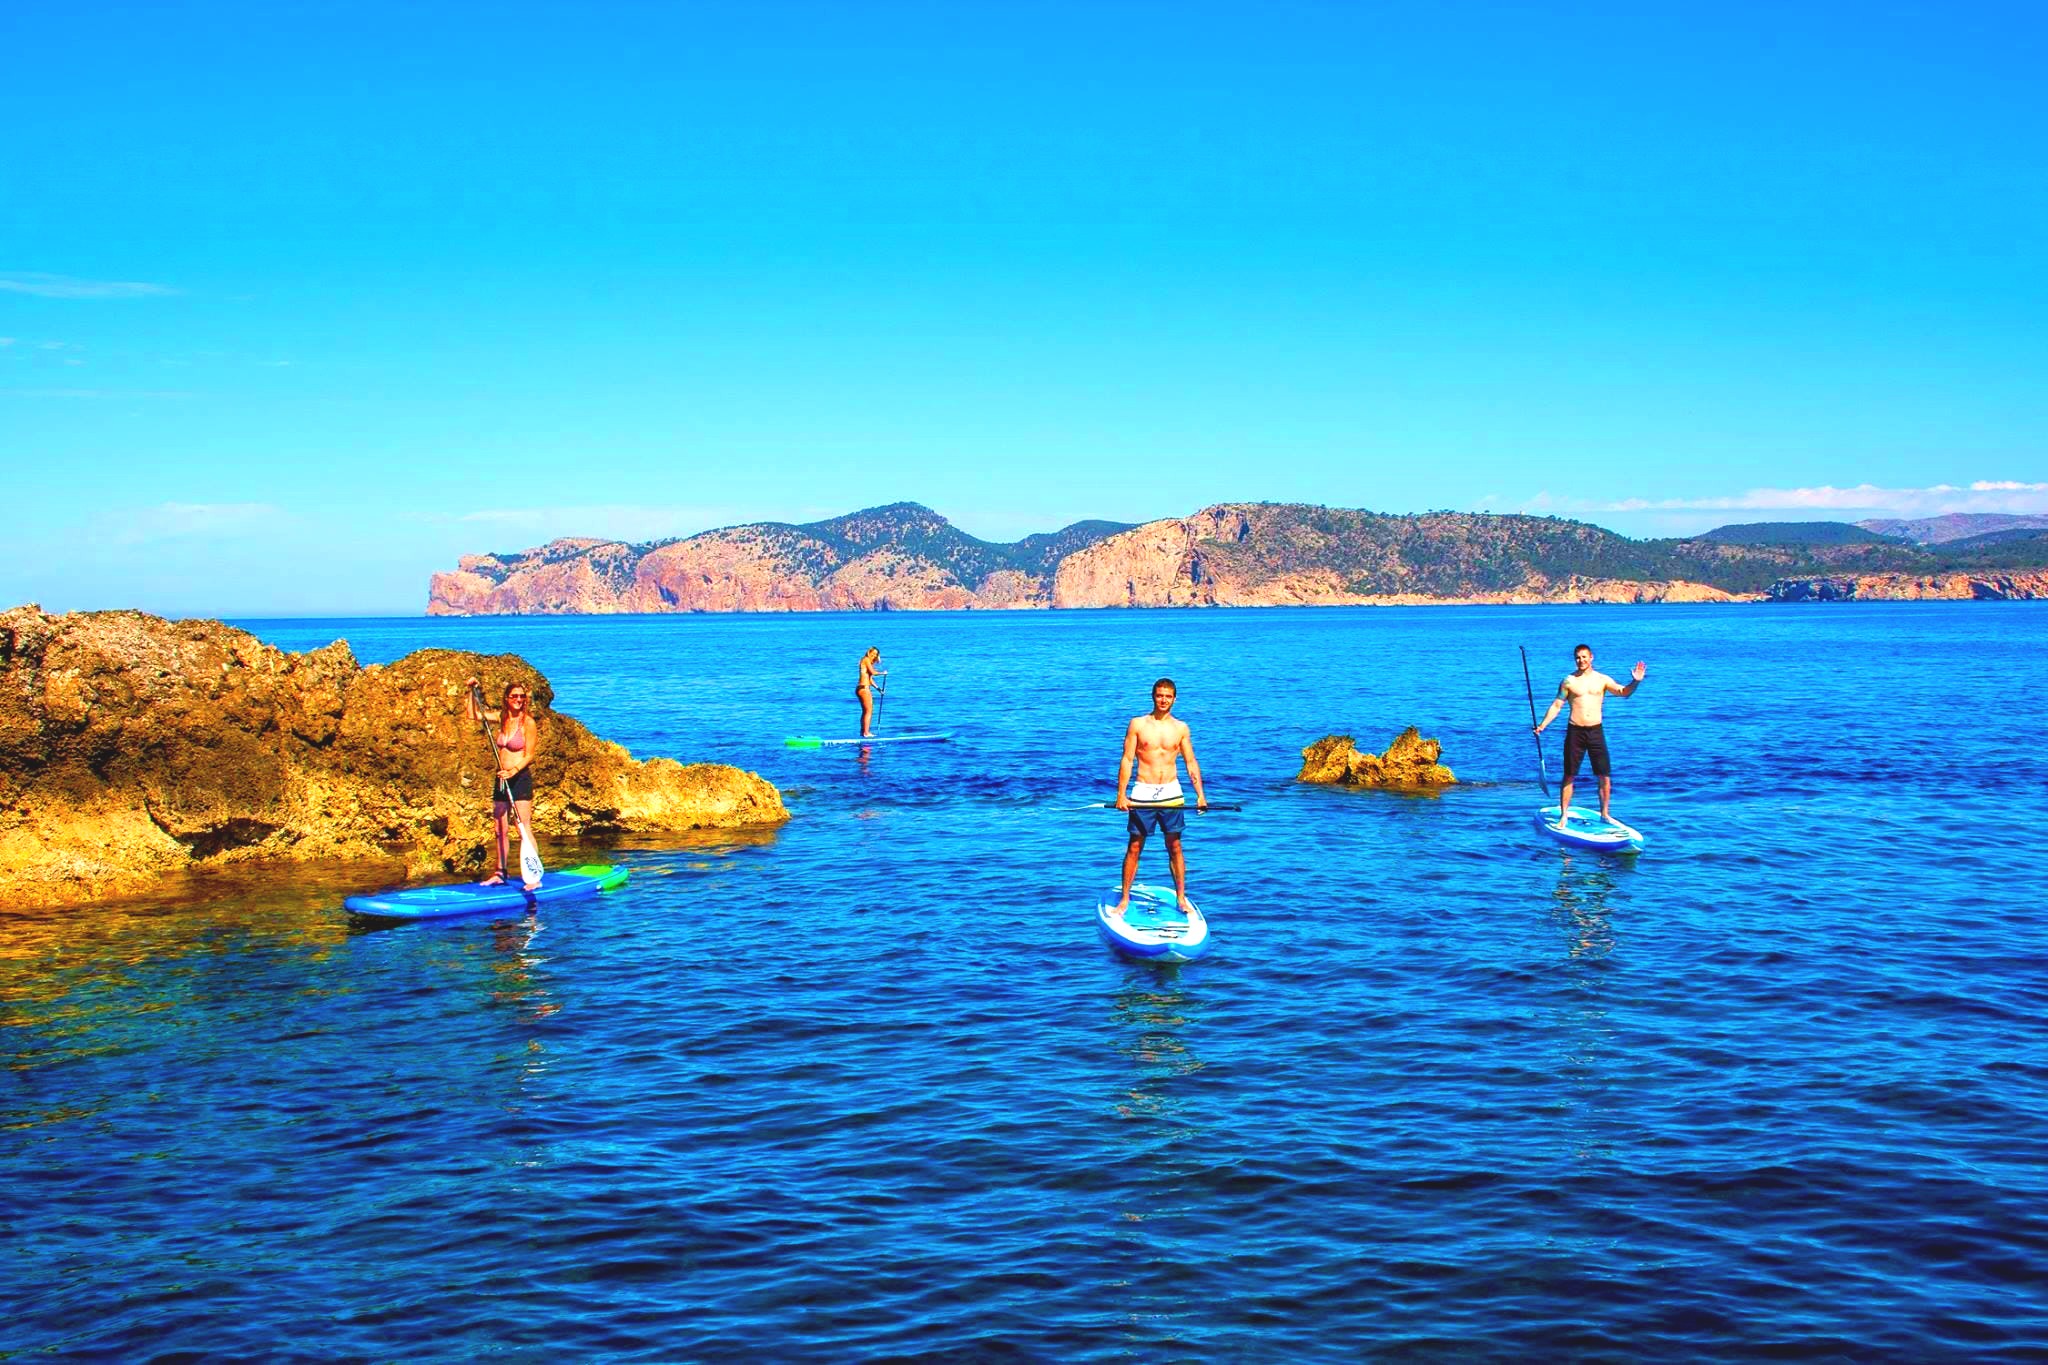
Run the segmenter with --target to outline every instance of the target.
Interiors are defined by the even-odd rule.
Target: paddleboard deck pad
[[[1568,820],[1559,821],[1560,807],[1550,806],[1538,810],[1536,817],[1537,826],[1559,843],[1588,850],[1612,852],[1637,852],[1643,847],[1643,835],[1631,826],[1615,820],[1604,820],[1597,815],[1574,807]]]
[[[1120,917],[1111,915],[1119,894],[1112,890],[1097,906],[1098,929],[1105,941],[1122,954],[1138,959],[1169,963],[1184,963],[1200,957],[1208,950],[1210,939],[1207,922],[1198,907],[1190,916],[1181,911],[1172,888],[1134,884],[1127,912]]]
[[[599,864],[546,872],[536,890],[526,891],[517,879],[489,887],[478,883],[416,887],[347,898],[344,905],[352,913],[376,918],[406,920],[447,917],[497,911],[518,911],[543,903],[580,898],[625,884],[628,870]]]
[[[811,736],[793,736],[785,738],[785,746],[792,748],[816,748],[833,746],[914,743],[927,742],[947,742],[953,737],[951,732],[843,738],[823,738]]]

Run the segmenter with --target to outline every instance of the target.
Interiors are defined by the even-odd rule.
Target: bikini
[[[532,800],[532,779],[530,767],[522,766],[518,771],[498,784],[494,802],[501,805],[506,803],[506,788],[510,788],[510,799],[514,802]],[[517,732],[509,736],[501,734],[498,748],[507,753],[523,753],[527,748],[524,721],[518,723]]]

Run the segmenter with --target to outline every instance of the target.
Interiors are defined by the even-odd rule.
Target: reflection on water
[[[1635,871],[1635,860],[1561,850],[1559,879],[1553,896],[1552,918],[1563,934],[1563,993],[1553,1017],[1564,1047],[1556,1069],[1570,1099],[1560,1125],[1575,1162],[1611,1156],[1619,1140],[1613,1128],[1612,1066],[1614,1027],[1610,1019],[1606,982],[1619,941],[1614,925],[1614,903],[1621,881]]]
[[[1174,964],[1124,964],[1125,977],[1109,1001],[1115,1051],[1129,1063],[1129,1073],[1112,1102],[1118,1119],[1141,1126],[1132,1140],[1118,1140],[1121,1159],[1130,1170],[1116,1236],[1128,1276],[1117,1281],[1126,1309],[1124,1328],[1130,1343],[1175,1343],[1192,1307],[1174,1272],[1193,1252],[1198,1239],[1186,1224],[1193,1188],[1209,1161],[1202,1151],[1203,1132],[1183,1091],[1205,1065],[1188,1040],[1201,1018],[1201,998]]]
[[[1181,1116],[1182,1102],[1174,1093],[1174,1082],[1202,1070],[1203,1063],[1190,1047],[1182,1032],[1196,1022],[1196,997],[1181,981],[1178,966],[1129,967],[1130,974],[1111,1000],[1111,1019],[1116,1028],[1118,1052],[1132,1063],[1133,1076],[1115,1107],[1119,1117],[1168,1125],[1155,1136],[1164,1141],[1184,1141],[1196,1135]]]
[[[1612,922],[1609,902],[1616,890],[1619,877],[1635,873],[1634,861],[1595,854],[1567,851],[1561,853],[1561,868],[1553,905],[1553,919],[1565,932],[1567,958],[1574,961],[1602,959],[1614,950],[1617,942]]]

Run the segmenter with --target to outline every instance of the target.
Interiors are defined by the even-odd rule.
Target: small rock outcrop
[[[1383,755],[1358,750],[1351,735],[1329,735],[1302,750],[1303,766],[1296,780],[1310,783],[1402,789],[1429,788],[1454,784],[1457,780],[1451,770],[1440,763],[1441,742],[1422,737],[1412,725],[1395,738]]]
[[[146,892],[165,874],[255,859],[400,858],[413,879],[481,869],[490,839],[491,750],[478,726],[463,715],[463,680],[477,674],[493,699],[512,678],[527,682],[542,737],[533,825],[538,838],[774,825],[789,818],[778,791],[764,779],[729,766],[635,759],[570,716],[554,713],[548,681],[520,657],[424,649],[388,665],[359,667],[344,641],[304,654],[287,654],[219,621],[168,621],[131,610],[49,616],[29,605],[0,613],[0,871],[12,907],[69,904]]]

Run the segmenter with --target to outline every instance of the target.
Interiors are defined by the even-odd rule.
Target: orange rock
[[[479,869],[490,838],[491,751],[479,728],[462,716],[463,681],[476,673],[492,698],[513,677],[528,681],[543,735],[533,820],[539,838],[773,825],[789,818],[775,787],[754,774],[721,765],[641,761],[552,708],[552,689],[540,673],[518,657],[426,649],[384,666],[359,667],[344,642],[294,656],[216,621],[169,621],[132,611],[49,616],[29,605],[0,614],[0,873],[16,906],[65,904],[149,891],[166,874],[260,859],[397,858],[419,877]]]
[[[1351,735],[1330,735],[1302,750],[1303,766],[1296,780],[1311,783],[1390,788],[1425,788],[1452,785],[1457,781],[1452,771],[1440,763],[1441,742],[1421,737],[1417,728],[1410,726],[1398,735],[1381,756],[1358,750]]]

